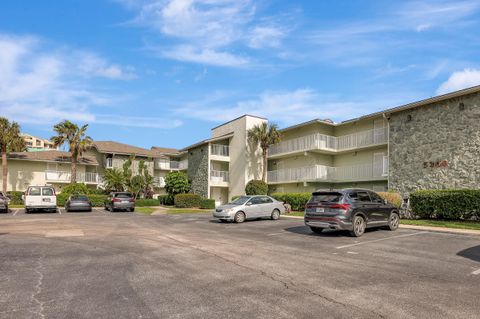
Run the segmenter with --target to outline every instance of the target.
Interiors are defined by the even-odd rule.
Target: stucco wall
[[[474,94],[425,106],[412,110],[392,114],[390,120],[390,188],[405,193],[420,189],[476,188],[480,188],[480,94]],[[463,101],[464,109],[459,106]]]
[[[209,189],[209,171],[208,144],[204,144],[196,148],[190,149],[188,155],[188,169],[187,173],[192,183],[192,192],[196,194],[200,195],[204,197],[208,197]]]

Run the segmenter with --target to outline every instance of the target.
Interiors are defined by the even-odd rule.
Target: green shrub
[[[178,171],[174,171],[168,173],[165,178],[165,189],[168,194],[176,195],[177,194],[181,194],[189,192],[190,188],[190,184],[187,173],[182,172]]]
[[[245,193],[248,195],[267,195],[268,191],[268,186],[266,183],[261,180],[252,180],[247,183],[247,184],[245,188]]]
[[[171,206],[175,205],[174,204],[174,196],[169,194],[164,194],[166,195],[159,195],[158,198],[160,205]]]
[[[288,204],[291,206],[292,210],[297,211],[303,211],[305,208],[306,203],[307,203],[311,196],[311,193],[275,193],[271,195],[271,196],[277,200]]]
[[[138,199],[135,201],[135,205],[138,207],[156,206],[158,206],[160,203],[158,199]]]
[[[215,201],[214,199],[210,199],[202,198],[199,205],[201,209],[215,209]]]
[[[378,192],[378,195],[385,199],[390,203],[396,206],[396,207],[400,207],[402,203],[403,200],[401,195],[399,193],[391,192]]]
[[[21,205],[23,204],[22,195],[25,193],[18,191],[9,191],[11,192],[7,192],[7,197],[9,197],[11,201],[10,202],[11,205]]]
[[[90,193],[90,190],[85,184],[81,183],[77,183],[73,184],[70,184],[65,186],[61,189],[61,193],[63,194],[73,195],[71,194],[80,195],[86,195]]]
[[[175,206],[179,208],[188,208],[199,207],[200,205],[201,199],[202,199],[200,195],[194,194],[177,194],[179,195],[175,195],[174,202]]]
[[[480,218],[480,190],[469,190],[426,190],[416,191],[410,194],[410,204],[413,215],[418,218],[427,219],[465,220],[476,218]]]
[[[107,200],[108,196],[109,195],[100,195],[90,194],[92,195],[87,195],[88,198],[94,207],[103,207],[106,200]],[[70,196],[70,194],[62,193],[58,194],[57,195],[57,206],[65,206],[66,201],[67,201]]]

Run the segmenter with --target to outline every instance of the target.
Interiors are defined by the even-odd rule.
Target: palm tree
[[[111,169],[106,169],[103,178],[104,185],[106,190],[118,192],[119,191],[124,191],[125,185],[125,179],[123,171],[118,168],[115,168]]]
[[[72,184],[76,183],[77,162],[79,157],[85,151],[90,148],[93,142],[92,138],[88,136],[84,136],[88,127],[88,124],[86,124],[81,127],[67,120],[59,123],[54,126],[54,131],[58,134],[50,139],[54,144],[55,148],[66,143],[69,147],[69,151],[71,154],[71,182]]]
[[[10,123],[8,119],[0,116],[0,149],[2,161],[2,190],[5,194],[7,190],[8,162],[7,161],[7,154],[11,152],[19,152],[25,150],[25,143],[23,139],[20,135],[20,127],[18,123],[14,122]]]
[[[262,177],[262,181],[266,182],[267,168],[268,160],[267,158],[268,154],[268,150],[271,145],[279,142],[281,138],[280,132],[278,130],[278,126],[275,124],[269,124],[266,122],[264,122],[251,128],[248,132],[248,138],[249,142],[256,146],[262,148],[263,168]]]

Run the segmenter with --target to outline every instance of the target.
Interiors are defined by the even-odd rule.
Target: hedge
[[[25,193],[18,191],[11,191],[6,193],[7,197],[9,197],[11,201],[10,202],[11,205],[21,205],[24,203],[22,197],[22,195]]]
[[[106,200],[107,200],[108,196],[109,195],[87,195],[88,198],[92,204],[92,206],[99,207],[103,207]],[[71,194],[59,193],[61,194],[57,194],[57,206],[64,206],[70,195]]]
[[[188,208],[199,207],[202,198],[200,195],[194,194],[177,194],[174,199],[174,203],[176,207],[181,208]]]
[[[410,206],[414,217],[425,219],[465,220],[476,219],[480,219],[480,190],[424,190],[416,191],[410,194]]]
[[[277,200],[288,204],[291,206],[292,210],[297,211],[303,211],[305,208],[305,206],[312,194],[313,193],[275,193],[271,195],[271,196]]]
[[[158,199],[138,199],[135,201],[135,205],[138,207],[159,206],[160,202]]]
[[[204,198],[200,200],[200,205],[199,205],[201,209],[215,209],[215,200],[213,199],[208,199]]]
[[[399,193],[391,192],[378,192],[378,195],[385,199],[390,203],[394,205],[399,208],[401,208],[400,207],[402,203],[402,197]]]
[[[159,195],[158,198],[160,205],[171,206],[175,205],[174,204],[174,196],[170,194],[166,194],[164,195]]]
[[[247,184],[245,188],[245,193],[248,195],[267,195],[268,191],[268,184],[261,180],[250,180]]]

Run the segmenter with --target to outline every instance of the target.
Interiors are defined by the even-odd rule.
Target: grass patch
[[[17,205],[19,204],[15,205],[10,205],[7,207],[12,208],[24,208],[24,207],[23,203],[22,205]]]
[[[149,207],[135,207],[135,212],[142,214],[149,215],[151,215],[155,210],[155,208]]]
[[[410,225],[427,226],[438,227],[442,227],[458,229],[480,230],[480,222],[464,221],[455,221],[433,220],[414,220],[402,219],[400,224]]]
[[[289,213],[283,214],[286,216],[296,216],[303,217],[304,215],[304,211],[291,211],[291,213]]]
[[[204,209],[186,208],[170,208],[165,212],[168,214],[184,214],[203,213],[210,213],[214,210],[210,209]]]

